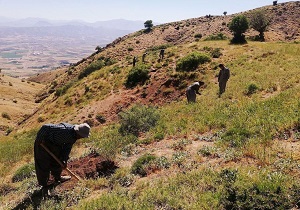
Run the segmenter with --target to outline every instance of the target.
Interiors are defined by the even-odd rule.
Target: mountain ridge
[[[87,66],[101,57],[108,58],[112,58],[118,62],[125,63],[121,65],[127,68],[132,64],[130,59],[134,56],[139,56],[139,62],[141,62],[141,55],[154,47],[164,47],[180,45],[197,42],[196,34],[202,34],[202,40],[211,35],[221,33],[230,38],[232,34],[224,22],[229,23],[232,18],[239,14],[235,14],[228,16],[218,16],[202,17],[196,18],[154,26],[150,32],[146,33],[142,30],[123,36],[108,44],[99,51],[83,59],[69,69],[72,69],[72,74],[62,73],[59,77],[56,88],[60,88],[66,85],[66,81],[73,81],[81,71]],[[298,30],[299,19],[294,18],[299,15],[299,11],[295,10],[299,7],[300,2],[295,2],[283,3],[276,6],[266,6],[258,9],[264,9],[269,16],[272,16],[272,20],[267,32],[265,32],[266,40],[270,42],[277,41],[290,41],[299,40],[300,34]],[[174,87],[173,96],[163,96],[158,100],[155,92],[155,88],[164,86],[168,79],[162,77],[148,86],[149,90],[152,89],[151,94],[148,94],[149,99],[143,103],[155,102],[161,105],[165,102],[170,102],[183,95],[185,90],[178,90]],[[114,113],[114,117],[119,112],[117,107],[121,106],[125,108],[129,106],[130,102],[138,98],[141,90],[127,90],[123,87],[119,85],[120,89],[114,91],[120,91],[125,93],[119,95],[120,101],[125,100],[122,106],[115,101],[115,105],[109,106],[109,110],[102,110],[106,118],[110,113]],[[162,64],[153,64],[151,68],[153,76],[160,69]],[[38,82],[41,77],[47,78],[46,73],[29,79],[32,81]],[[251,36],[253,37],[259,33],[253,30],[249,30],[246,34],[247,37]],[[248,15],[255,10],[238,13]],[[169,83],[174,83],[177,79],[170,79]],[[50,91],[51,85],[48,85],[46,92]],[[135,91],[138,91],[138,95],[131,93]],[[283,23],[280,19],[285,19],[284,25]],[[175,63],[170,64],[174,67]],[[68,72],[68,67],[65,71]],[[123,102],[118,102],[122,104]],[[85,116],[80,116],[80,118]]]

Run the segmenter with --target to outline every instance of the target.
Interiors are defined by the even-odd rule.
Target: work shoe
[[[55,182],[60,183],[67,181],[71,179],[71,176],[60,176],[60,178],[59,179],[55,179]]]
[[[41,191],[42,195],[42,198],[45,199],[49,198],[51,195],[50,194],[49,187],[47,186],[43,187],[42,187]]]

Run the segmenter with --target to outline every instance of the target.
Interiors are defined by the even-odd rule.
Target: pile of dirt
[[[73,161],[68,164],[68,168],[82,178],[87,179],[95,179],[101,177],[105,177],[109,176],[114,173],[118,166],[117,167],[114,161],[107,160],[105,159],[97,153],[93,152],[87,156]]]
[[[112,175],[118,167],[114,161],[111,161],[104,158],[97,153],[95,152],[94,152],[84,157],[74,160],[69,163],[68,164],[68,169],[82,179],[96,179],[100,177],[108,177]],[[69,181],[62,183],[58,186],[59,190],[71,190],[75,185],[78,180],[75,179],[77,178],[72,177]],[[63,171],[62,175],[70,175],[66,172],[68,171]]]

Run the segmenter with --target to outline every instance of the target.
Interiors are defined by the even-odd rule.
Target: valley
[[[76,62],[82,58],[92,54],[97,44],[97,40],[79,40],[72,38],[67,39],[58,37],[34,37],[19,36],[13,37],[0,38],[0,65],[3,73],[15,77],[27,77],[34,74],[51,70],[61,66]]]

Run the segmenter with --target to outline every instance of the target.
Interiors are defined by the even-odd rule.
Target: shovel
[[[65,166],[52,152],[42,143],[40,144],[48,153],[48,154],[52,156],[59,164],[59,166],[60,164],[62,168],[64,168],[68,173],[79,181],[83,180],[82,179],[71,171],[71,170],[66,167],[65,169]]]

